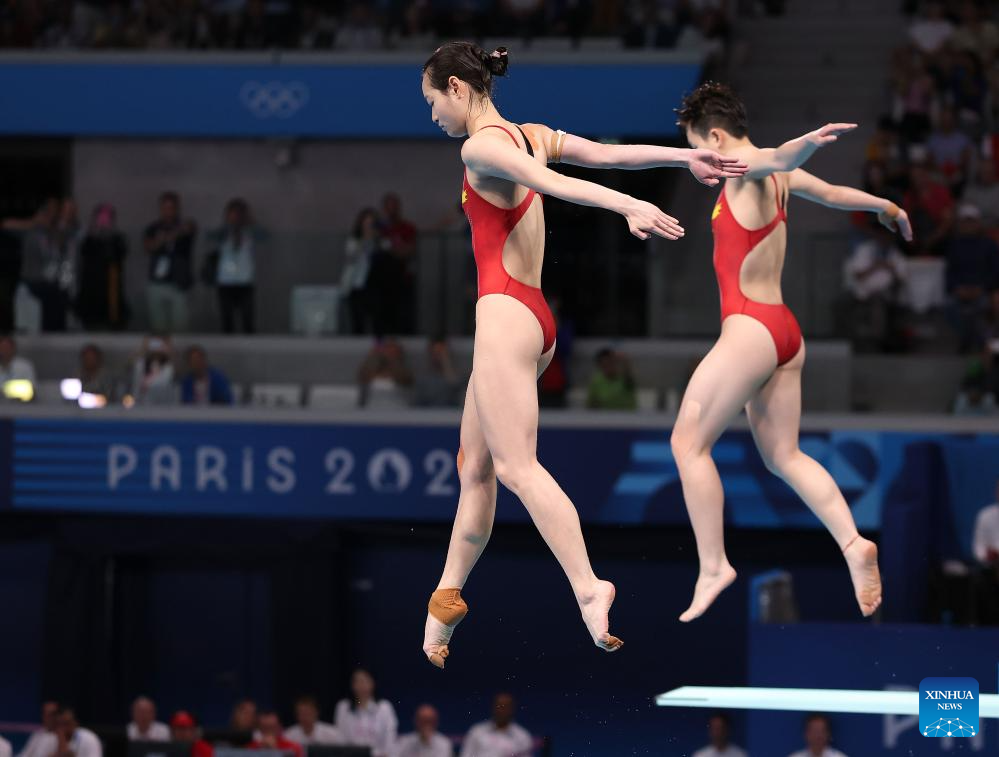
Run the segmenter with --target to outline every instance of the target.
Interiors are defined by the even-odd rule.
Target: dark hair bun
[[[484,62],[486,66],[492,75],[501,77],[506,75],[509,63],[509,58],[507,48],[503,47],[498,47],[492,54],[488,54]]]

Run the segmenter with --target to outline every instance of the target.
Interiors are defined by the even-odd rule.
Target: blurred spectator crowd
[[[864,185],[869,192],[892,199],[907,210],[913,225],[914,241],[908,245],[871,222],[870,215],[855,215],[859,240],[845,266],[844,275],[850,302],[849,327],[856,347],[864,351],[954,350],[972,356],[965,388],[972,393],[963,408],[974,412],[986,395],[999,389],[999,180],[999,5],[973,0],[932,1],[906,4],[912,14],[906,44],[893,52],[886,111],[867,149]]]
[[[454,3],[429,0],[377,0],[373,2],[334,0],[113,0],[6,0],[0,9],[0,48],[118,49],[263,49],[340,50],[427,49],[443,38],[477,38],[502,35],[528,40],[537,37],[564,37],[577,41],[583,36],[616,37],[627,47],[664,47],[723,44],[729,34],[729,0],[463,0]],[[771,0],[765,3],[741,2],[746,7],[779,8],[783,3]]]
[[[48,198],[30,218],[5,218],[0,225],[0,331],[118,331],[128,328],[134,311],[125,283],[125,269],[129,256],[128,238],[119,228],[115,206],[103,202],[94,207],[86,224],[80,221],[77,203],[71,198]],[[221,222],[201,235],[205,250],[197,255],[198,223],[183,215],[180,194],[169,191],[160,194],[157,217],[146,225],[142,234],[143,259],[129,263],[146,268],[145,311],[151,330],[160,333],[188,332],[191,292],[197,284],[216,290],[220,332],[252,334],[256,332],[256,289],[259,255],[269,242],[270,232],[255,221],[249,202],[239,197],[231,198],[222,209]],[[362,209],[346,241],[340,282],[348,331],[356,334],[411,334],[414,315],[415,261],[418,231],[403,215],[399,196],[387,193],[380,209]]]
[[[32,733],[17,757],[144,757],[163,754],[179,757],[213,757],[217,749],[224,748],[228,754],[249,757],[257,750],[289,757],[358,757],[363,754],[378,757],[528,757],[544,751],[547,741],[534,737],[515,720],[517,704],[509,693],[496,694],[489,718],[471,726],[463,735],[445,736],[439,731],[440,717],[436,708],[426,703],[415,709],[410,733],[399,734],[399,723],[392,703],[375,695],[375,681],[368,671],[357,669],[351,677],[351,696],[336,703],[332,722],[322,722],[320,703],[312,696],[302,695],[293,703],[294,725],[286,729],[277,711],[260,707],[250,698],[235,703],[229,724],[218,728],[204,728],[194,715],[184,709],[174,712],[167,723],[158,721],[155,702],[141,695],[132,704],[130,722],[125,726],[81,726],[74,708],[52,701],[42,703],[42,727]],[[10,744],[0,737],[0,755],[10,757]]]

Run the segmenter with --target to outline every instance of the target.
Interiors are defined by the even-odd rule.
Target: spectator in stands
[[[597,370],[591,377],[587,393],[586,406],[591,409],[616,410],[633,410],[637,408],[636,388],[629,361],[626,356],[608,347],[600,350],[595,357]]]
[[[681,20],[678,16],[677,6],[645,0],[646,1],[626,3],[624,11],[627,20],[623,29],[623,43],[626,48],[670,48],[674,46],[680,33]]]
[[[187,743],[191,745],[190,757],[213,757],[214,749],[210,743],[199,737],[196,721],[191,714],[183,710],[174,713],[170,721],[171,737],[174,742]]]
[[[94,209],[89,227],[80,247],[78,273],[78,287],[75,303],[76,312],[86,330],[121,330],[127,325],[129,309],[125,299],[124,276],[124,261],[128,251],[126,237],[117,229],[115,208],[108,203],[101,203]]]
[[[843,753],[831,748],[831,724],[827,716],[819,714],[812,714],[805,719],[805,735],[806,749],[794,753],[789,757],[846,757]]]
[[[910,186],[905,198],[904,204],[913,226],[914,248],[917,255],[943,255],[946,251],[947,243],[952,230],[954,200],[949,188],[934,177],[929,168],[925,148],[913,146],[910,150]]]
[[[893,82],[895,93],[893,109],[897,116],[901,136],[906,143],[911,144],[918,143],[925,139],[931,126],[930,114],[936,105],[937,97],[935,83],[925,59],[922,55],[910,55],[904,50],[897,59]]]
[[[388,255],[380,255],[374,258],[370,281],[375,289],[375,332],[377,336],[407,334],[412,333],[414,306],[415,259],[417,248],[417,230],[415,225],[403,216],[401,199],[394,193],[389,193],[384,196],[382,204],[381,233],[388,243]]]
[[[8,381],[26,381],[34,385],[36,381],[35,367],[29,359],[17,355],[17,343],[11,335],[0,335],[0,391]]]
[[[375,343],[359,370],[359,406],[377,409],[393,409],[409,406],[408,392],[413,382],[411,373],[407,365],[402,345],[394,339],[386,339]]]
[[[164,333],[176,333],[186,331],[188,322],[188,291],[193,283],[192,272],[192,260],[196,229],[194,221],[182,219],[180,197],[176,192],[165,192],[159,198],[159,218],[148,226],[144,233],[144,247],[150,257],[149,280],[147,287],[147,301],[152,330]]]
[[[999,287],[999,245],[985,234],[981,221],[981,211],[975,206],[965,203],[959,208],[957,232],[947,251],[946,286],[949,302],[948,306],[950,318],[959,338],[959,350],[963,353],[982,350],[991,293]]]
[[[205,350],[199,344],[188,348],[186,356],[188,371],[181,384],[181,400],[183,404],[208,405],[234,405],[234,397],[230,382],[226,375],[209,364]]]
[[[259,714],[258,722],[259,734],[249,746],[250,749],[278,750],[287,753],[291,753],[296,757],[304,757],[304,751],[301,745],[285,738],[279,717],[275,711],[264,711]]]
[[[424,704],[417,708],[414,718],[415,732],[401,736],[398,741],[394,757],[453,757],[453,748],[450,740],[438,731],[439,723],[439,715],[436,709],[428,704]]]
[[[355,2],[350,5],[345,18],[336,33],[335,45],[338,50],[374,50],[381,49],[384,45],[384,33],[381,27],[373,4],[365,2]]]
[[[370,333],[374,330],[373,293],[371,289],[371,275],[376,257],[388,254],[390,243],[379,231],[377,211],[373,208],[366,208],[361,210],[356,219],[352,231],[345,244],[345,261],[340,281],[340,288],[347,300],[352,333],[356,335]]]
[[[989,314],[983,340],[984,344],[983,364],[989,388],[992,393],[999,396],[999,288],[992,292]]]
[[[253,734],[254,739],[258,737],[258,711],[256,703],[251,699],[246,698],[239,701],[234,705],[230,721],[230,727],[235,731],[244,732]]]
[[[57,198],[48,198],[39,208],[35,215],[27,219],[5,219],[2,225],[4,230],[21,233],[22,242],[22,260],[21,277],[33,296],[38,299],[42,313],[41,330],[48,332],[65,330],[68,297],[60,282],[60,275],[63,268],[62,249],[59,230],[61,205]]]
[[[994,21],[983,17],[983,9],[975,2],[964,1],[961,6],[961,22],[955,31],[951,40],[954,48],[970,52],[978,59],[982,61],[990,61],[999,49],[999,28]]]
[[[932,1],[926,3],[920,17],[910,25],[908,34],[910,40],[921,52],[931,55],[939,52],[950,39],[954,33],[954,26],[946,17],[942,3]]]
[[[173,347],[169,337],[152,335],[144,339],[141,353],[133,360],[131,395],[136,405],[171,405],[177,403],[177,392],[174,384]]]
[[[417,374],[414,385],[413,405],[420,407],[456,407],[460,401],[461,381],[454,367],[452,357],[446,340],[442,338],[434,338],[428,344],[428,368]]]
[[[996,481],[996,501],[988,505],[979,512],[975,524],[973,538],[973,551],[975,558],[981,565],[991,568],[999,568],[999,481]]]
[[[171,737],[170,729],[166,724],[156,721],[156,705],[149,697],[140,696],[132,703],[132,720],[127,727],[127,736],[130,741],[140,740],[145,741],[169,741]]]
[[[103,351],[95,344],[89,342],[81,350],[79,356],[79,368],[77,376],[81,383],[81,392],[102,396],[108,400],[113,400],[115,393],[113,380],[105,368]]]
[[[957,128],[957,120],[953,108],[947,107],[941,112],[936,129],[932,132],[927,143],[927,148],[934,163],[955,194],[959,194],[970,175],[975,156],[975,146],[967,135]]]
[[[217,247],[208,257],[210,271],[207,277],[217,287],[223,332],[227,334],[235,333],[237,316],[240,322],[240,330],[244,333],[251,334],[255,332],[255,306],[256,250],[258,245],[267,238],[267,233],[254,223],[248,203],[240,198],[233,198],[226,204],[223,227],[209,233],[209,242]]]
[[[694,753],[693,757],[746,757],[746,752],[737,746],[730,744],[730,722],[728,717],[725,713],[717,712],[710,717],[708,725],[710,745]]]
[[[533,744],[530,733],[514,721],[516,703],[512,695],[505,693],[499,693],[494,700],[491,720],[477,724],[470,729],[462,744],[461,757],[518,757],[524,754],[530,754]]]
[[[298,48],[304,50],[330,49],[333,44],[333,34],[335,30],[335,21],[325,14],[323,5],[317,2],[307,2],[302,8],[298,34]]]
[[[391,757],[396,743],[398,721],[392,704],[386,700],[378,700],[375,696],[375,681],[371,674],[362,668],[354,671],[351,681],[352,698],[341,700],[337,705],[335,713],[335,725],[344,737],[345,744],[371,747],[373,757]]]
[[[976,518],[972,542],[974,556],[979,565],[979,605],[981,609],[981,620],[983,624],[999,624],[999,481],[997,481],[994,502],[981,510]]]
[[[56,732],[58,724],[59,704],[54,701],[45,701],[41,707],[41,729],[33,732],[17,757],[52,757],[56,750],[57,746]]]
[[[49,757],[103,757],[103,748],[101,742],[93,732],[87,729],[80,727],[76,719],[75,711],[71,708],[63,706],[58,713],[56,731],[57,743],[55,752]]]
[[[300,696],[295,703],[295,713],[297,724],[285,731],[285,738],[304,746],[319,745],[339,745],[344,743],[343,734],[333,725],[319,720],[320,712],[319,704],[315,697],[309,696]]]
[[[964,193],[963,198],[964,202],[979,208],[982,213],[982,220],[986,233],[994,239],[999,242],[999,182],[996,178],[996,169],[995,164],[992,160],[983,159],[978,162],[978,167],[975,181],[969,184]]]
[[[961,388],[954,401],[953,410],[954,415],[963,416],[984,416],[993,415],[997,412],[996,397],[989,389],[986,373],[982,365],[975,360],[969,367],[962,381]]]
[[[899,290],[906,277],[906,259],[897,246],[894,235],[882,226],[867,227],[867,238],[855,246],[853,251],[844,264],[844,280],[851,299],[850,315],[851,333],[855,347],[861,351],[880,351],[891,347],[891,337],[896,331],[894,322],[898,306]]]

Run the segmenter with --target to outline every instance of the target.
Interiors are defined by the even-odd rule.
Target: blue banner
[[[431,425],[298,424],[22,418],[0,424],[10,467],[0,469],[0,489],[10,492],[8,502],[17,509],[151,513],[444,521],[452,519],[458,494],[456,467],[457,427]],[[563,428],[547,425],[539,431],[539,457],[573,501],[585,521],[605,523],[687,525],[688,519],[666,428]],[[942,475],[915,469],[905,453],[911,445],[933,443],[952,459],[950,512],[965,552],[970,549],[971,527],[976,512],[987,503],[999,471],[996,435],[952,438],[947,435],[865,431],[803,432],[800,447],[832,472],[862,529],[879,529],[886,502],[907,501],[900,480],[928,489],[921,476]],[[821,524],[787,485],[767,471],[748,432],[736,431],[724,435],[713,451],[726,488],[726,520],[735,527],[818,528]],[[513,496],[501,488],[499,520],[526,521],[529,517]]]
[[[420,90],[421,60],[403,63],[358,64],[134,63],[53,63],[21,62],[0,64],[0,134],[17,135],[188,137],[271,137],[275,136],[389,138],[441,136]],[[527,63],[511,65],[511,76],[497,85],[496,102],[506,117],[519,121],[538,121],[581,134],[603,136],[676,136],[674,109],[684,93],[696,86],[700,65],[635,58],[633,62],[593,63]]]

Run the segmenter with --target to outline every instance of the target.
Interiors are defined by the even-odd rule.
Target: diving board
[[[919,691],[895,691],[781,688],[684,686],[657,696],[657,706],[723,709],[733,709],[899,715],[919,715]],[[984,694],[979,697],[980,718],[999,718],[999,695]]]

